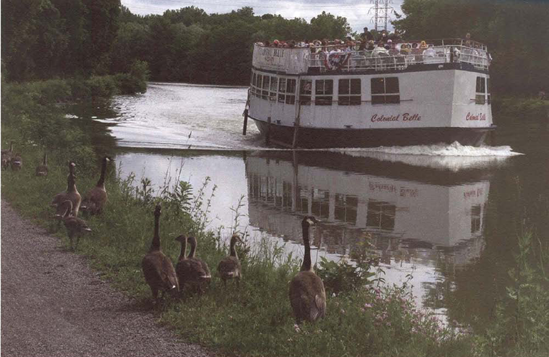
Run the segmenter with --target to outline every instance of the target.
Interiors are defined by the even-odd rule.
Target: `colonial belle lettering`
[[[284,57],[284,50],[280,49],[272,48],[264,48],[261,53],[263,56],[268,57]]]
[[[407,121],[421,121],[421,116],[418,114],[402,113],[404,114],[392,115],[388,116],[375,114],[371,117],[371,122],[399,122],[402,118],[402,121],[406,122]]]
[[[466,120],[469,121],[482,121],[486,120],[486,114],[482,113],[480,113],[476,115],[474,115],[469,112],[468,113],[466,116]]]

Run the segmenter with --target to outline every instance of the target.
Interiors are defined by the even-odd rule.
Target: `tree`
[[[310,35],[316,38],[343,39],[351,30],[346,18],[338,16],[336,18],[334,15],[327,13],[324,11],[319,15],[311,19],[311,31]]]
[[[83,0],[87,10],[87,16],[85,26],[89,35],[87,43],[85,44],[86,54],[85,68],[95,74],[108,74],[110,65],[110,53],[112,46],[117,34],[119,24],[118,19],[121,9],[120,0]]]

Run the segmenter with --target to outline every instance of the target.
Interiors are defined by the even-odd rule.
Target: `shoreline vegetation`
[[[201,193],[194,197],[188,183],[171,179],[159,192],[153,192],[146,180],[136,183],[134,175],[124,180],[112,166],[107,175],[108,202],[102,215],[85,218],[93,232],[81,238],[78,253],[87,257],[91,266],[102,274],[102,278],[134,299],[140,305],[159,315],[160,323],[166,324],[186,340],[228,355],[267,356],[300,356],[311,355],[334,356],[542,356],[548,354],[549,294],[547,287],[549,251],[528,231],[518,239],[519,251],[514,268],[509,271],[513,284],[509,286],[507,296],[499,302],[492,321],[487,322],[487,330],[475,331],[454,321],[444,326],[433,313],[416,308],[409,286],[380,286],[366,269],[375,267],[375,258],[369,255],[367,248],[353,256],[360,263],[355,267],[345,262],[321,262],[316,269],[325,282],[328,296],[326,318],[314,324],[295,325],[288,297],[288,283],[298,270],[301,257],[283,256],[281,247],[265,239],[257,245],[246,244],[239,254],[242,261],[243,278],[240,287],[230,283],[225,287],[216,275],[205,295],[187,297],[180,302],[167,299],[160,307],[152,308],[150,292],[139,265],[149,246],[153,233],[153,210],[156,203],[161,201],[163,212],[160,223],[161,249],[175,262],[180,244],[174,240],[180,234],[196,235],[198,242],[198,256],[214,268],[227,253],[224,236],[205,229],[210,198]],[[47,228],[68,246],[68,239],[63,229],[57,231],[49,203],[54,195],[66,188],[66,161],[76,160],[77,186],[80,192],[85,192],[94,185],[98,175],[101,153],[95,152],[90,137],[65,116],[64,107],[72,95],[65,81],[53,80],[43,82],[5,85],[2,92],[2,142],[15,141],[15,151],[21,153],[24,164],[22,171],[5,170],[2,174],[2,197],[10,202],[22,215]],[[34,169],[41,161],[45,149],[49,154],[49,173],[47,177],[35,177]],[[238,218],[235,219],[233,230],[238,230]],[[215,184],[206,180],[204,187]]]

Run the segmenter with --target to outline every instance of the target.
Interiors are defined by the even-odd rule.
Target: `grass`
[[[288,283],[299,268],[299,260],[282,256],[282,250],[266,239],[247,253],[243,262],[243,279],[239,288],[230,282],[225,288],[220,279],[215,278],[204,296],[190,296],[179,302],[169,301],[160,309],[160,321],[173,327],[175,332],[190,342],[195,342],[227,355],[268,356],[297,356],[312,355],[335,356],[391,356],[470,355],[470,340],[468,336],[456,336],[451,329],[444,328],[430,315],[416,310],[407,289],[399,288],[375,289],[365,288],[328,298],[328,313],[325,319],[315,324],[295,325],[288,298]],[[207,262],[213,272],[222,257],[228,254],[223,237],[203,229],[204,225],[189,213],[201,206],[201,212],[207,212],[208,197],[192,197],[182,194],[145,199],[132,180],[120,180],[111,166],[107,189],[110,198],[102,216],[86,218],[93,231],[80,240],[78,253],[89,257],[92,267],[102,272],[103,278],[142,304],[150,305],[151,293],[144,280],[140,263],[150,244],[153,233],[153,208],[155,201],[161,200],[163,205],[160,227],[163,251],[175,261],[179,253],[179,244],[174,240],[177,235],[194,231],[199,242],[198,255]],[[46,178],[34,176],[34,164],[39,162],[40,153],[32,145],[23,149],[24,169],[20,172],[4,171],[2,177],[2,194],[17,210],[37,224],[47,227],[53,232],[52,211],[48,206],[54,194],[65,190],[66,170],[62,165],[50,166],[50,174]],[[99,175],[98,168],[91,172],[77,172],[77,186],[82,194],[94,185]],[[63,229],[55,233],[64,245],[69,245]],[[181,183],[174,183],[172,188],[179,187]],[[182,185],[181,193],[185,192],[186,185]]]

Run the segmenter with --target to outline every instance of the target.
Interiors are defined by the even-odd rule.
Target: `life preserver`
[[[338,70],[344,66],[347,62],[351,56],[351,53],[339,52],[335,52],[333,53],[324,53],[324,65],[327,70],[333,71]]]

